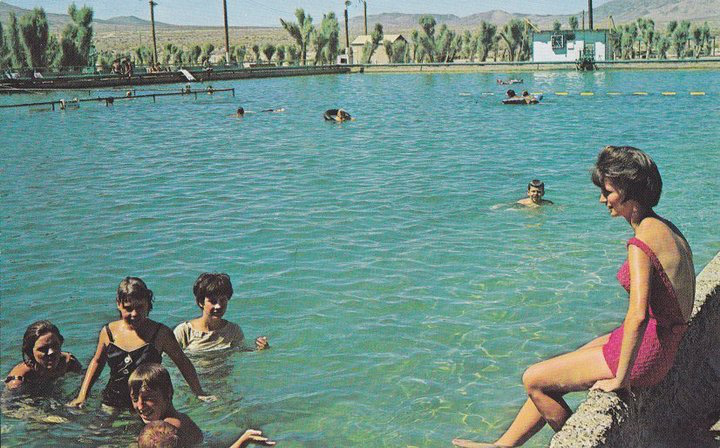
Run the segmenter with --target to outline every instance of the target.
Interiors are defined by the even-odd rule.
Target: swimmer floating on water
[[[249,114],[256,113],[255,111],[251,111],[247,110],[247,112],[243,107],[239,107],[236,112],[236,113],[228,115],[231,117],[242,118],[246,115],[244,114]],[[280,107],[282,108],[276,108],[264,109],[259,112],[261,112],[280,113],[285,112],[285,107]]]
[[[355,119],[347,112],[343,108],[338,109],[330,109],[324,112],[324,119],[327,121],[343,122],[346,121],[354,121]]]

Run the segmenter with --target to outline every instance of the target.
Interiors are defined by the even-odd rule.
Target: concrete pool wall
[[[720,445],[709,430],[713,424],[717,427],[720,416],[720,252],[707,265],[697,277],[695,302],[690,326],[680,347],[675,364],[664,382],[654,387],[619,394],[592,391],[560,432],[555,435],[550,444],[550,448],[639,447],[715,447]]]

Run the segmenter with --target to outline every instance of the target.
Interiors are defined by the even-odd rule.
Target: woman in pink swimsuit
[[[522,445],[547,423],[556,431],[560,430],[572,412],[563,397],[566,393],[590,389],[612,391],[633,386],[650,386],[662,381],[671,367],[691,313],[695,290],[695,274],[690,247],[678,228],[652,211],[659,200],[663,183],[656,165],[648,155],[636,148],[607,146],[600,152],[592,174],[592,181],[601,189],[600,202],[608,208],[611,217],[623,217],[632,227],[635,236],[627,242],[628,257],[617,274],[619,282],[629,292],[629,305],[623,324],[609,334],[599,337],[578,349],[531,366],[523,374],[523,382],[529,397],[508,429],[496,442],[489,444],[460,439],[453,440],[453,445],[465,447],[513,447]]]

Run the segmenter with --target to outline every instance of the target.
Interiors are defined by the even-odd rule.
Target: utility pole
[[[585,10],[583,10],[582,13],[582,30],[585,31]]]
[[[589,30],[593,31],[593,11],[592,0],[588,0],[588,16]]]
[[[367,16],[367,3],[365,0],[363,1],[364,11],[364,34],[367,35],[368,35]]]
[[[346,48],[346,55],[348,59],[348,64],[352,63],[350,59],[351,59],[351,51],[349,41],[348,18],[348,10],[347,8],[351,1],[347,0],[345,2],[344,16],[345,26]]]
[[[153,0],[149,0],[151,21],[152,33],[154,53],[153,65],[158,63],[158,58],[155,27],[154,14],[154,8],[157,4]]]
[[[230,65],[230,53],[228,25],[227,4],[226,0],[223,0],[224,25],[225,33],[226,58],[226,65]]]

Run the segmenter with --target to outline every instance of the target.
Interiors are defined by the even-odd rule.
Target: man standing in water
[[[542,199],[545,193],[544,187],[544,183],[538,179],[534,179],[528,184],[527,193],[528,197],[518,200],[517,203],[527,207],[538,207],[542,205],[550,205],[554,203],[549,200]]]

